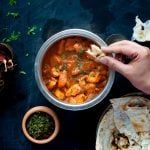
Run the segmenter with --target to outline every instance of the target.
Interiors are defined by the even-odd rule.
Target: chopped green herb
[[[13,6],[14,5],[17,3],[17,0],[9,0],[9,5]]]
[[[24,71],[20,71],[20,74],[26,75],[27,73]]]
[[[19,17],[19,13],[17,12],[7,12],[6,16],[11,16],[15,18]]]
[[[81,57],[83,56],[84,52],[85,51],[81,49],[78,53],[78,56]]]
[[[44,67],[44,69],[46,69],[50,67],[49,64],[45,64]]]
[[[9,43],[10,42],[15,41],[19,39],[21,35],[21,33],[17,31],[13,31],[10,35],[9,37],[3,39],[2,41],[5,42]]]
[[[87,72],[83,70],[81,70],[81,74],[87,74]]]
[[[33,27],[28,27],[28,29],[27,34],[30,35],[35,35],[36,34],[35,30],[36,32],[37,28],[36,26],[31,26]]]
[[[27,126],[27,130],[30,136],[31,136],[35,139],[40,140],[42,139],[46,139],[53,133],[55,128],[55,124],[53,118],[46,113],[42,112],[35,112],[35,113],[31,115],[27,121],[26,128]]]
[[[84,53],[84,50],[82,49],[77,53],[82,54]]]
[[[92,73],[91,72],[90,77],[95,77],[95,75],[96,74]]]
[[[70,89],[70,93],[73,94],[73,89]]]
[[[84,65],[80,62],[77,62],[76,66],[80,68]]]
[[[55,65],[56,70],[59,70],[59,65],[57,65],[59,64]]]
[[[62,70],[66,70],[67,68],[67,64],[63,64],[62,69]]]
[[[55,94],[55,91],[53,90],[50,92],[53,94]]]
[[[61,56],[62,59],[66,59],[66,55],[63,53]]]

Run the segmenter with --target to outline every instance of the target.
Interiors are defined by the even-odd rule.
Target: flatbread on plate
[[[139,96],[131,96],[127,97],[111,99],[111,101],[110,99],[112,106],[105,114],[99,124],[97,133],[96,146],[96,150],[150,150],[150,100]]]

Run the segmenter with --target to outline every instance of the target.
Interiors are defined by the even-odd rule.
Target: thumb
[[[108,66],[110,68],[124,75],[126,72],[128,68],[128,65],[124,64],[121,62],[112,57],[106,56],[105,57],[101,57],[99,61],[103,64]]]

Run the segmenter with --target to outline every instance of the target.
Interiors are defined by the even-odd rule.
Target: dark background
[[[81,28],[89,30],[99,35],[105,40],[110,35],[114,33],[119,33],[125,36],[129,39],[131,39],[132,29],[135,24],[135,18],[137,14],[144,21],[150,19],[149,15],[150,13],[150,0],[17,0],[17,4],[13,6],[9,6],[9,0],[0,0],[0,41],[7,36],[13,31],[21,31],[21,39],[9,44],[13,47],[15,57],[14,58],[15,62],[17,65],[14,71],[8,75],[7,83],[4,91],[0,95],[0,150],[28,150],[33,149],[37,150],[41,149],[58,150],[94,150],[95,146],[96,127],[100,116],[109,103],[109,99],[113,97],[118,97],[128,93],[136,91],[128,81],[117,73],[115,82],[109,95],[105,98],[103,102],[92,108],[87,110],[75,112],[67,111],[63,110],[52,105],[45,99],[38,89],[34,77],[34,63],[36,55],[43,42],[50,36],[59,31],[70,28]],[[29,142],[24,136],[21,129],[21,121],[26,111],[30,108],[39,105],[44,105],[53,109],[58,115],[61,125],[60,133],[54,141],[45,145],[36,145]],[[6,17],[7,11],[16,11],[20,13],[20,17],[15,19],[12,17]],[[27,28],[34,25],[38,26],[35,35],[27,35]],[[20,71],[25,71],[27,74],[21,74]],[[25,56],[27,52],[30,56]]]

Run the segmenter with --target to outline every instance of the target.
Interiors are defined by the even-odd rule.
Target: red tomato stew
[[[91,44],[96,44],[90,40],[86,38],[80,37],[74,36],[76,37],[70,37],[62,39],[52,45],[48,50],[43,59],[42,70],[42,74],[43,80],[48,90],[58,99],[62,101],[67,102],[71,104],[78,104],[83,103],[91,99],[95,96],[102,91],[106,84],[108,79],[108,68],[102,64],[94,61],[85,51],[89,48]]]

